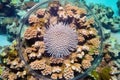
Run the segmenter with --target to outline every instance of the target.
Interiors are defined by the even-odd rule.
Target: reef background
[[[102,13],[97,16],[99,16],[99,20],[102,24],[103,28],[103,31],[105,35],[105,40],[104,44],[105,44],[104,52],[104,56],[102,61],[98,68],[91,73],[90,73],[88,77],[85,78],[85,80],[89,79],[92,80],[94,79],[99,80],[110,80],[108,79],[116,80],[120,80],[120,64],[115,62],[120,62],[120,47],[119,49],[120,43],[120,0],[84,0],[89,7],[93,10],[93,12],[97,13],[96,11],[97,11],[101,10],[98,13]],[[0,40],[0,53],[5,48],[10,45],[14,43],[11,42],[14,41],[17,37],[18,32],[19,28],[19,21],[23,15],[24,16],[26,14],[28,9],[29,9],[38,2],[40,1],[38,0],[5,0],[1,0],[0,5]],[[116,58],[117,55],[117,59],[115,61],[114,59],[112,55],[109,53],[113,53]],[[106,72],[106,74],[102,74],[105,72]],[[111,69],[113,69],[112,71],[111,73]],[[111,63],[114,62],[116,63]],[[110,69],[109,67],[110,65]]]

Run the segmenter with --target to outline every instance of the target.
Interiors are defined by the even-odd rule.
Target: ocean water
[[[7,40],[7,35],[0,35],[0,46],[3,46],[1,47],[9,45],[12,43]]]

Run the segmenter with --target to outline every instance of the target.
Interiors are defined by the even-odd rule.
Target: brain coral
[[[52,56],[56,58],[62,57],[66,56],[70,54],[70,50],[71,51],[75,50],[76,47],[78,42],[77,37],[78,39],[77,35],[72,28],[69,27],[69,25],[66,25],[62,23],[58,23],[58,24],[53,25],[55,26],[51,25],[50,25],[48,30],[47,30],[45,35],[44,36],[44,40],[47,52]]]

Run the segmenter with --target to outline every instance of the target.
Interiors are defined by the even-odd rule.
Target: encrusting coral
[[[30,68],[38,74],[40,75],[47,76],[53,79],[67,79],[65,80],[73,79],[76,75],[77,77],[76,73],[82,74],[84,72],[92,65],[92,61],[94,61],[94,56],[98,56],[93,51],[91,56],[91,46],[96,52],[97,50],[100,42],[97,31],[94,27],[94,19],[90,18],[88,19],[86,15],[88,13],[87,12],[84,8],[80,8],[76,6],[69,4],[64,5],[66,6],[62,6],[59,1],[53,1],[47,6],[49,7],[45,9],[43,8],[39,9],[29,16],[28,20],[29,24],[29,26],[26,30],[23,37],[23,42],[21,50],[22,51],[22,55],[25,59],[25,61],[29,64]],[[9,61],[5,63],[7,66],[8,62],[11,67],[9,68],[12,69],[17,69],[17,78],[23,79],[25,77],[23,76],[28,76],[27,79],[34,79],[34,77],[30,77],[27,73],[29,71],[24,70],[23,61],[19,60],[19,59],[16,54],[16,58],[9,62],[10,61],[8,57],[7,58],[3,57],[3,59]]]

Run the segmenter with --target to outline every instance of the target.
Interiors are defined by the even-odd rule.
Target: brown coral
[[[84,36],[87,36],[88,38],[89,34],[88,30],[84,29],[79,29],[78,32],[78,34],[80,34]]]
[[[4,69],[4,70],[0,76],[2,79],[7,79],[9,74],[9,69]]]
[[[19,71],[16,73],[17,77],[21,78],[25,78],[25,77],[27,73],[26,71]]]
[[[54,73],[60,73],[62,70],[62,68],[58,66],[54,67],[52,69],[53,74]]]
[[[63,63],[64,59],[62,58],[54,58],[52,57],[49,59],[50,63],[57,64]]]
[[[57,73],[53,73],[51,76],[52,79],[57,79],[58,76]]]
[[[42,71],[40,72],[44,75],[48,75],[52,73],[52,67],[47,65],[46,65],[45,69]]]
[[[14,73],[10,73],[8,77],[8,80],[16,80],[17,79],[17,75]]]
[[[40,70],[45,69],[46,65],[45,62],[47,61],[43,60],[37,60],[33,62],[30,64],[30,65],[33,70]]]
[[[85,56],[86,61],[87,60],[92,61],[93,59],[93,57],[91,55],[87,54]]]
[[[71,68],[76,71],[79,72],[81,72],[82,71],[81,66],[80,64],[76,63],[74,63]]]
[[[35,23],[39,22],[39,20],[37,16],[33,14],[34,15],[30,15],[28,21],[31,25],[31,23]]]
[[[38,37],[37,36],[38,31],[35,29],[31,27],[30,27],[25,31],[24,36],[24,38],[28,40],[34,38]]]
[[[84,26],[91,27],[91,23],[93,25],[95,21],[94,22],[94,18],[92,18],[88,19],[85,23]]]
[[[38,16],[39,17],[43,17],[45,13],[45,10],[47,9],[38,9],[36,12],[36,13]]]
[[[84,59],[81,64],[84,69],[86,69],[90,67],[91,65],[91,64],[90,60],[88,60]]]
[[[45,48],[44,42],[42,41],[36,41],[32,46],[36,48],[36,49],[39,48]]]
[[[32,53],[32,52],[36,51],[36,49],[32,47],[31,49],[31,47],[27,47],[25,50],[25,53],[28,54]]]
[[[69,67],[70,68],[65,68],[64,70],[64,74],[63,75],[66,80],[70,80],[70,79],[74,78],[74,74],[73,70]]]
[[[82,35],[78,37],[78,41],[79,43],[83,43],[85,40],[85,39]]]
[[[94,47],[98,48],[98,47],[100,43],[100,41],[98,37],[94,38],[90,40],[87,42],[89,45],[93,45]]]

